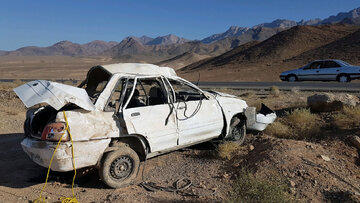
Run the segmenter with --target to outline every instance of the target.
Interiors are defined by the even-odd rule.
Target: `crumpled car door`
[[[165,150],[177,146],[178,138],[177,125],[174,111],[170,107],[168,103],[164,104],[160,104],[154,105],[147,104],[144,106],[129,108],[127,108],[134,93],[137,85],[139,85],[139,81],[143,78],[137,78],[136,76],[134,84],[131,88],[131,92],[128,99],[124,100],[124,105],[122,108],[122,112],[126,127],[129,134],[136,134],[144,136],[149,142],[151,150],[151,152]],[[129,89],[129,85],[127,88]]]

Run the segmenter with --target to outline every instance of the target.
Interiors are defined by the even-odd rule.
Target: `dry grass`
[[[228,141],[219,145],[217,150],[218,152],[218,154],[221,158],[230,160],[239,153],[242,147],[237,143],[235,142]]]
[[[346,129],[359,128],[360,126],[360,106],[352,107],[345,106],[343,109],[340,113],[333,116],[333,122],[334,126],[340,129]]]
[[[278,86],[272,86],[270,89],[270,93],[272,96],[279,97],[280,95],[280,90]]]
[[[299,88],[298,87],[295,87],[291,88],[291,93],[295,94],[299,94],[300,92]]]
[[[283,122],[276,121],[270,125],[265,129],[265,133],[271,135],[275,137],[284,138],[288,138],[292,136],[292,130],[288,125],[281,123]]]
[[[319,134],[321,126],[321,124],[319,116],[315,114],[311,113],[309,109],[296,109],[290,113],[287,113],[286,117],[285,118],[287,124],[293,128],[294,136],[298,138],[298,139],[309,138]]]
[[[286,116],[281,119],[268,126],[265,132],[270,135],[281,138],[304,139],[313,137],[319,135],[321,130],[322,122],[319,116],[315,114],[311,113],[309,109],[295,109],[294,111],[286,113]]]
[[[0,82],[0,90],[10,90],[19,86],[25,83],[25,82],[22,81],[18,79],[16,80],[15,80],[12,82]]]
[[[239,173],[238,179],[232,184],[229,194],[225,202],[250,202],[255,203],[270,202],[279,203],[296,202],[296,200],[288,193],[289,187],[285,182],[285,181],[275,177],[270,180],[263,177],[257,177],[252,173],[244,169],[242,169]]]

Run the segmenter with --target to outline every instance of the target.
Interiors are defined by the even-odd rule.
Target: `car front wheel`
[[[235,117],[231,120],[231,127],[230,125],[229,135],[227,136],[228,140],[236,141],[240,144],[241,144],[245,141],[246,133],[246,125],[244,120],[240,120],[239,118]]]
[[[338,78],[338,82],[342,82],[342,83],[346,82],[350,82],[350,77],[347,75],[340,75]]]
[[[112,188],[120,188],[128,185],[136,178],[140,163],[139,157],[134,150],[127,146],[121,146],[118,150],[110,152],[104,155],[103,160],[102,158],[101,165],[99,171],[99,175],[102,181],[107,185]]]

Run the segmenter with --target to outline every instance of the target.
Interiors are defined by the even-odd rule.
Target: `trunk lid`
[[[46,103],[51,106],[55,109],[58,110],[67,104],[72,103],[86,110],[91,111],[95,109],[94,105],[90,99],[85,89],[78,88],[73,86],[62,84],[45,80],[36,80],[27,83],[18,87],[14,89],[14,91],[24,104],[28,108],[37,104]]]

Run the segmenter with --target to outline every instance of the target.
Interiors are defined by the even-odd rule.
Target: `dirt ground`
[[[217,145],[209,142],[189,148],[177,151],[153,158],[147,161],[143,179],[161,186],[171,186],[177,179],[188,178],[193,183],[188,192],[198,194],[207,194],[203,196],[184,196],[180,194],[161,191],[153,192],[147,191],[138,185],[142,181],[141,172],[134,184],[122,189],[110,189],[99,180],[99,176],[95,173],[76,180],[75,194],[79,202],[218,202],[225,201],[232,183],[236,178],[239,170],[246,166],[260,176],[270,177],[275,175],[283,178],[288,182],[290,194],[300,201],[309,202],[360,202],[360,159],[359,152],[347,140],[348,136],[360,134],[359,128],[341,132],[329,132],[328,136],[318,139],[302,141],[275,138],[262,133],[249,133],[243,146],[244,152],[240,155],[230,160],[220,158],[217,153]],[[2,202],[28,202],[39,197],[40,191],[44,184],[46,169],[32,162],[22,150],[20,145],[23,131],[22,127],[25,116],[26,109],[10,88],[0,88],[0,198]],[[218,89],[218,90],[237,95],[247,100],[249,105],[259,106],[262,101],[276,110],[280,116],[287,110],[296,107],[306,106],[306,98],[314,92],[301,92],[295,91],[281,92],[276,98],[270,91],[242,91],[230,89]],[[71,197],[71,187],[72,173],[61,173],[51,172],[49,182],[43,194],[49,202],[58,202],[60,197],[64,196]],[[322,160],[321,155],[329,156],[330,161]],[[142,163],[141,171],[145,163]]]

